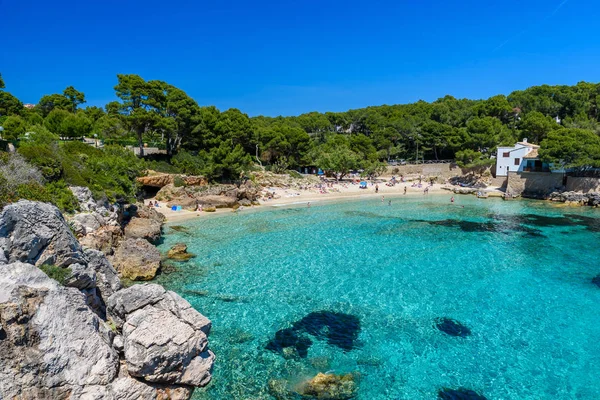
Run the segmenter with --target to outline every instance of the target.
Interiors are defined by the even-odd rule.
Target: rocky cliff
[[[209,320],[195,310],[183,298],[154,284],[136,285],[123,290],[116,270],[101,251],[83,248],[73,235],[67,223],[56,207],[39,202],[21,201],[4,208],[0,216],[0,399],[188,399],[195,387],[206,385],[210,380],[214,355],[208,348]],[[44,274],[43,269],[57,274],[59,282]]]

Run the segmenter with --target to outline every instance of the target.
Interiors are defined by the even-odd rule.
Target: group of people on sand
[[[386,183],[386,186],[392,187],[396,185],[398,182],[398,181],[395,176],[391,176],[393,177]],[[400,179],[399,182],[405,182],[403,175],[400,175]]]
[[[157,207],[157,208],[161,206],[159,204],[158,201],[154,201],[150,200],[148,206],[153,207]]]

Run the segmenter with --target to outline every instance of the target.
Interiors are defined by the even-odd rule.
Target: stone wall
[[[388,166],[386,173],[387,176],[395,175],[396,176],[402,175],[406,178],[418,177],[420,175],[424,177],[433,177],[431,176],[448,178],[463,174],[460,168],[453,164],[447,163],[439,164],[428,164],[408,165]]]
[[[508,179],[508,192],[514,195],[523,195],[529,197],[546,197],[551,193],[562,188],[563,174],[553,173],[546,173],[524,172],[520,173],[510,172]]]
[[[580,177],[570,177],[570,175],[567,179],[566,190],[569,191],[588,193],[589,192],[600,192],[600,178]]]

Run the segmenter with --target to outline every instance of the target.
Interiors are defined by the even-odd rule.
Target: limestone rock
[[[113,254],[114,250],[123,236],[123,232],[119,226],[112,226],[104,226],[92,233],[88,234],[80,239],[80,242],[82,246],[100,251],[106,255],[109,255]]]
[[[160,254],[158,250],[146,240],[142,239],[125,239],[117,249],[110,260],[122,277],[134,280],[149,280],[154,278],[160,266]]]
[[[162,223],[155,220],[143,218],[133,217],[124,229],[125,237],[130,238],[140,238],[145,239],[151,242],[155,242],[159,240],[161,235],[161,231]]]
[[[180,179],[187,186],[198,186],[205,185],[208,183],[205,177],[201,176],[192,176],[173,174],[154,173],[147,176],[137,178],[137,181],[144,186],[156,187],[161,188],[175,182],[176,177]]]
[[[83,263],[83,250],[71,232],[68,225],[59,210],[55,206],[45,203],[22,200],[6,206],[0,215],[0,251],[4,251],[6,259],[10,262],[20,261],[37,265],[46,264],[53,264],[57,266],[66,266],[76,263]]]
[[[126,373],[114,380],[107,389],[105,397],[100,397],[97,399],[128,400],[148,399],[163,400],[186,400],[190,398],[193,391],[193,388],[187,386],[155,384],[142,381],[130,376]]]
[[[71,219],[71,223],[74,230],[76,234],[83,236],[91,233],[96,231],[101,227],[107,224],[103,216],[95,211],[91,213],[83,213],[77,214]]]
[[[474,187],[454,187],[453,190],[454,193],[459,194],[473,194],[480,190],[479,189]]]
[[[570,191],[572,192],[554,192],[549,195],[549,200],[559,202],[563,202],[569,205],[576,205],[587,206],[600,207],[600,192],[590,192],[586,193],[576,192]]]
[[[195,209],[196,204],[201,204],[205,207],[232,207],[242,200],[249,204],[258,199],[260,190],[259,186],[248,181],[244,184],[239,186],[233,185],[209,185],[178,187],[171,185],[166,185],[157,193],[156,198],[161,201],[167,201],[169,206],[180,205],[184,208],[192,210]]]
[[[161,188],[169,184],[172,184],[174,180],[174,175],[168,174],[155,173],[150,175],[136,178],[139,183],[144,186],[155,187]]]
[[[201,176],[182,176],[182,180],[183,180],[186,186],[200,186],[207,185],[208,183],[207,179],[205,177]]]
[[[86,305],[84,295],[76,289],[59,286],[35,266],[18,262],[0,266],[0,322],[5,336],[0,343],[0,398],[68,398],[70,394],[79,392],[88,385],[108,385],[117,374],[118,359],[116,351],[111,348],[112,332]]]
[[[100,293],[102,298],[106,300],[117,291],[121,289],[122,285],[117,272],[102,252],[92,249],[85,249],[84,254],[88,261],[88,268],[96,273],[96,286]]]
[[[88,289],[96,287],[96,275],[95,271],[90,268],[86,265],[75,263],[66,268],[70,269],[71,273],[66,279],[64,283],[65,286],[74,287],[78,289]]]
[[[319,373],[315,377],[307,381],[299,387],[298,393],[305,397],[332,400],[339,400],[350,399],[356,396],[357,385],[353,374],[340,375]]]
[[[172,183],[161,188],[156,194],[155,198],[160,201],[170,201],[178,198],[187,196],[186,192],[186,188],[182,187],[175,187]]]
[[[183,243],[178,243],[171,247],[172,248],[168,251],[167,256],[168,258],[180,261],[184,261],[194,257],[194,255],[187,252],[187,245]]]
[[[237,193],[234,195],[211,195],[199,196],[196,198],[198,202],[204,206],[212,206],[218,208],[229,207],[233,207],[237,202]]]
[[[175,206],[180,206],[184,209],[190,211],[195,211],[197,208],[198,201],[194,198],[190,197],[186,195],[186,196],[179,197],[167,203],[168,208]]]
[[[205,386],[210,380],[214,355],[207,347],[208,343],[207,336],[210,329],[210,321],[193,309],[189,303],[175,293],[164,290],[161,286],[152,284],[136,285],[118,292],[109,298],[107,306],[109,316],[122,329],[126,364],[130,375],[140,377],[151,382],[183,384],[198,386]]]
[[[161,223],[165,223],[166,217],[162,214],[158,212],[155,208],[142,204],[136,204],[135,216],[139,218],[149,219]]]
[[[91,190],[87,187],[83,187],[71,186],[69,188],[73,194],[77,199],[79,203],[80,209],[83,211],[92,211],[96,210],[97,205],[93,198]]]

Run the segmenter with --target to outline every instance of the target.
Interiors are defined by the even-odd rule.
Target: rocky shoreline
[[[565,192],[555,192],[551,193],[547,199],[554,202],[562,202],[568,205],[600,207],[600,192],[592,192],[584,193],[578,192],[569,191]]]
[[[152,279],[160,267],[160,252],[149,242],[159,240],[164,217],[152,209],[131,205],[120,208],[96,204],[87,188],[72,188],[84,212],[66,220],[57,208],[49,204],[29,201],[22,201],[6,206],[0,215],[0,398],[41,399],[119,399],[155,398],[160,399],[189,399],[195,387],[205,386],[210,381],[215,355],[207,348],[211,322],[180,296],[155,284],[144,284],[123,288],[120,277],[135,280]]]

